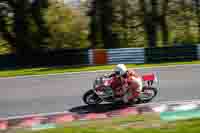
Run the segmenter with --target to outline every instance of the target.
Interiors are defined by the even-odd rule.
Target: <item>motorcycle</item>
[[[117,99],[114,95],[112,88],[110,86],[111,81],[112,83],[112,79],[108,77],[110,76],[105,75],[98,77],[97,77],[94,82],[93,85],[93,89],[88,90],[83,96],[83,100],[85,104],[92,105],[97,105],[103,102],[115,103],[122,102],[123,102],[121,97],[121,99]],[[143,85],[142,91],[140,93],[138,98],[130,101],[132,103],[130,104],[135,104],[146,103],[152,101],[152,99],[154,99],[158,93],[159,90],[158,85],[158,80],[156,74],[152,73],[148,74],[142,75],[142,79]]]

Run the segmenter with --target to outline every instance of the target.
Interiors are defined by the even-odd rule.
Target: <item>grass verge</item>
[[[146,115],[138,116],[130,116],[123,118],[118,118],[102,120],[91,121],[87,121],[75,122],[61,125],[57,128],[37,131],[21,131],[15,133],[198,133],[200,130],[200,119],[195,119],[185,120],[174,122],[166,122],[160,121],[158,116],[150,114]]]
[[[17,76],[34,75],[52,74],[58,73],[73,72],[91,71],[102,70],[109,70],[113,69],[114,65],[105,65],[101,66],[87,66],[71,67],[67,66],[59,67],[50,67],[32,68],[20,68],[5,70],[0,70],[0,77],[10,77]],[[176,62],[170,63],[152,64],[127,64],[128,68],[132,68],[147,67],[165,66],[170,65],[175,65],[192,64],[200,64],[200,61],[194,61],[190,62]]]

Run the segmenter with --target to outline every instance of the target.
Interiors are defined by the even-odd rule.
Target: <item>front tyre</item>
[[[103,100],[101,98],[100,99],[96,93],[95,94],[93,90],[90,90],[88,91],[84,94],[83,99],[84,103],[90,105],[95,105],[100,104]]]

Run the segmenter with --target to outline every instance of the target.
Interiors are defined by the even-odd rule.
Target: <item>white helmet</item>
[[[127,71],[127,69],[125,65],[123,64],[119,64],[115,67],[114,71],[115,73],[121,75],[121,76],[125,74]]]

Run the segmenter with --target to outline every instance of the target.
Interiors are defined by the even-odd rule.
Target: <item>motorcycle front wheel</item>
[[[101,103],[102,102],[104,101],[100,98],[99,97],[96,93],[95,94],[93,90],[90,90],[86,92],[83,96],[83,100],[85,104],[92,105],[97,105]]]

